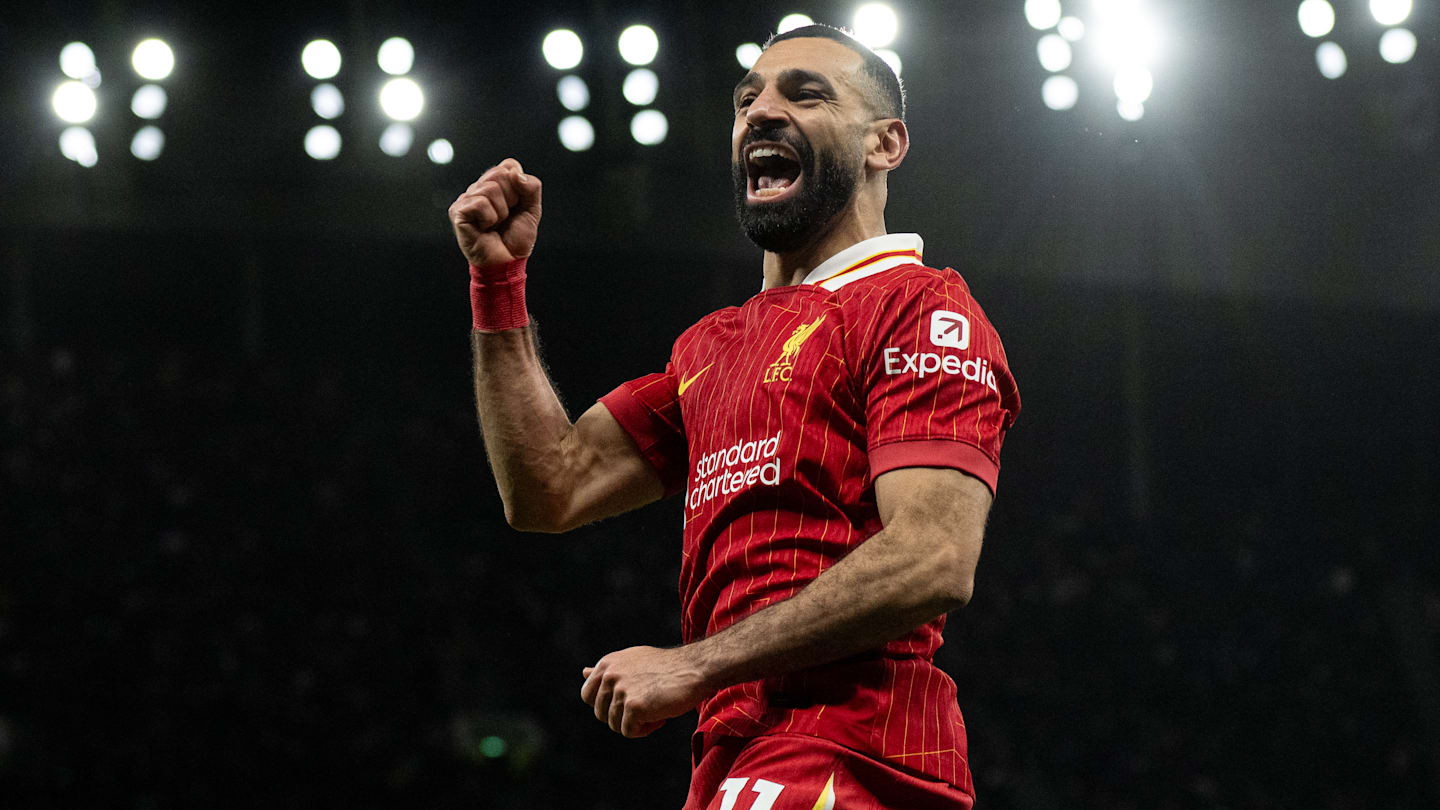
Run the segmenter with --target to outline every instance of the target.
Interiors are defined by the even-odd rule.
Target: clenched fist
[[[508,262],[529,256],[535,244],[541,212],[541,183],[538,178],[524,173],[521,164],[513,158],[508,158],[487,171],[450,206],[449,215],[460,249],[471,265],[482,267]]]

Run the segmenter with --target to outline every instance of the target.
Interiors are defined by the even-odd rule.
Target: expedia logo
[[[887,347],[883,352],[884,371],[888,375],[912,373],[921,378],[934,374],[957,375],[967,380],[982,383],[999,394],[997,380],[987,358],[973,358],[962,361],[959,356],[932,352],[907,353],[893,347]],[[932,313],[930,321],[930,342],[938,348],[968,349],[970,345],[970,322],[963,314],[944,310],[938,310]]]
[[[792,376],[794,360],[803,345],[826,318],[822,315],[810,323],[803,323],[792,332],[783,345],[781,354],[767,369],[763,378],[763,383],[782,382],[787,382],[791,380]]]

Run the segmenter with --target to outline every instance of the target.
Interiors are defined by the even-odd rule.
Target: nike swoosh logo
[[[679,383],[677,396],[683,395],[690,386],[714,364],[711,363],[689,378],[690,379],[683,380]]]

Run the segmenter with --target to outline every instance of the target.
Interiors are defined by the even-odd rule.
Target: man
[[[901,164],[909,145],[899,79],[877,56],[838,29],[812,25],[776,37],[736,88],[732,159],[737,214],[745,231],[764,251],[764,289],[745,303],[707,316],[677,339],[667,369],[621,385],[571,424],[538,361],[524,305],[524,270],[540,221],[541,182],[510,159],[487,171],[449,210],[459,244],[471,263],[475,387],[480,423],[508,520],[518,529],[559,532],[684,491],[683,647],[635,647],[611,653],[582,671],[581,697],[610,728],[628,737],[647,735],[669,719],[699,707],[688,810],[971,807],[974,796],[954,682],[931,663],[948,611],[967,604],[997,475],[1000,444],[1021,404],[999,339],[958,273],[922,266],[918,235],[885,233],[887,175]]]

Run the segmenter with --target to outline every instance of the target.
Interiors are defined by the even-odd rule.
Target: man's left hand
[[[670,649],[638,646],[607,654],[592,667],[585,667],[581,673],[585,680],[580,692],[581,698],[594,709],[595,716],[616,732],[630,738],[646,736],[662,726],[665,721],[689,711],[715,691],[708,687],[691,650],[686,647]]]

